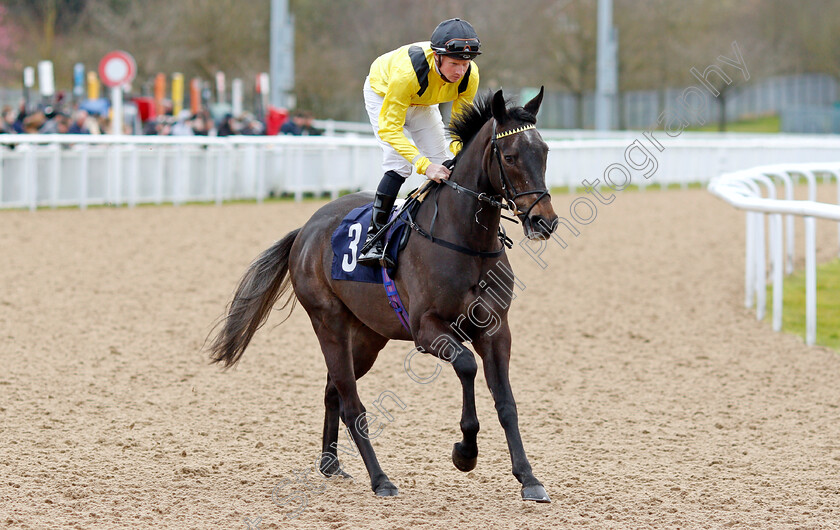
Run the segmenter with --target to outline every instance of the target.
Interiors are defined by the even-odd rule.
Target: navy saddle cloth
[[[358,264],[357,257],[365,242],[368,229],[371,219],[372,203],[368,203],[349,212],[332,235],[331,242],[333,253],[333,258],[331,270],[332,278],[336,280],[346,280],[379,284],[383,284],[381,266],[372,267]],[[392,225],[387,252],[396,262],[398,250],[405,245],[406,240],[402,237],[407,226],[402,217]]]

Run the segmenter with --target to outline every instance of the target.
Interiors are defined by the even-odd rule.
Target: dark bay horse
[[[509,448],[513,473],[522,485],[522,499],[550,503],[548,493],[533,473],[519,432],[517,411],[509,379],[511,337],[507,315],[514,293],[515,276],[499,273],[511,269],[499,236],[501,209],[507,207],[521,220],[526,237],[546,240],[558,224],[544,180],[548,147],[534,127],[543,91],[522,107],[507,107],[502,91],[480,97],[453,124],[450,132],[464,143],[450,177],[451,186],[440,185],[432,200],[427,197],[415,215],[416,226],[425,230],[413,232],[400,257],[394,280],[409,315],[410,332],[401,325],[379,284],[332,280],[331,236],[349,211],[373,200],[370,193],[357,193],[340,198],[319,209],[304,226],[287,234],[254,261],[241,279],[220,331],[211,344],[211,360],[229,367],[236,363],[281,296],[288,294],[284,308],[296,298],[308,313],[328,367],[322,454],[318,467],[324,476],[348,476],[340,467],[336,451],[339,418],[344,422],[364,461],[376,496],[394,496],[398,491],[380,467],[370,441],[364,407],[357,392],[356,381],[368,372],[389,339],[413,341],[417,350],[437,356],[452,365],[463,388],[462,440],[454,445],[452,459],[457,469],[468,472],[476,466],[479,424],[475,408],[474,382],[478,367],[473,352],[461,345],[468,339],[482,360],[484,372]],[[433,224],[435,241],[425,237]]]

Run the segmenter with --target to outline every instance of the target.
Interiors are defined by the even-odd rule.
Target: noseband
[[[496,134],[496,126],[498,122],[494,119],[491,141],[492,149],[499,167],[500,178],[502,190],[505,199],[508,203],[508,208],[523,221],[527,218],[530,212],[543,197],[551,195],[546,188],[519,192],[518,193],[515,187],[508,178],[504,169],[501,152],[497,143],[498,139],[528,130],[536,128],[534,124],[522,126]],[[515,201],[519,197],[535,194],[539,195],[524,212],[520,210]]]

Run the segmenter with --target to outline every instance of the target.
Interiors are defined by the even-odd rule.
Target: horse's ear
[[[524,105],[524,109],[533,115],[536,116],[541,104],[543,98],[544,92],[544,86],[542,86],[537,96],[536,96],[530,101]]]
[[[505,100],[502,89],[500,89],[494,94],[491,108],[493,117],[498,121],[496,122],[503,123],[507,118],[507,113]]]

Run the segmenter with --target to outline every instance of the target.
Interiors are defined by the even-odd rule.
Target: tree
[[[139,78],[150,77],[159,72],[182,72],[188,77],[196,76],[211,77],[218,71],[224,71],[230,76],[247,76],[252,79],[256,73],[268,69],[268,39],[269,25],[268,6],[266,2],[244,2],[233,0],[149,0],[129,3],[122,9],[113,9],[109,0],[89,0],[89,24],[96,36],[91,39],[102,55],[110,48],[122,48],[132,53],[137,60]]]
[[[8,16],[7,8],[0,6],[0,79],[19,79],[20,66],[18,61],[16,60],[17,44],[20,37],[17,29]]]
[[[540,85],[572,93],[576,100],[575,123],[582,126],[584,96],[595,89],[597,17],[597,0],[463,0],[456,2],[441,0],[288,0],[296,21],[295,92],[299,104],[321,117],[356,120],[367,119],[361,104],[361,86],[372,61],[379,55],[407,43],[427,40],[438,21],[457,16],[471,21],[480,35],[484,53],[479,59],[482,89],[505,88],[505,94],[514,94],[519,88]],[[269,70],[269,0],[0,0],[7,17],[0,16],[0,75],[4,53],[8,59],[6,80],[19,83],[21,67],[47,58],[54,61],[57,86],[70,86],[73,62],[82,62],[93,69],[106,52],[119,47],[133,54],[138,62],[138,85],[160,72],[211,78],[217,70],[252,81],[257,73]],[[835,35],[840,19],[834,0],[614,0],[614,21],[619,33],[619,90],[660,90],[660,108],[664,108],[666,89],[683,87],[694,82],[688,69],[705,67],[737,39],[755,77],[805,72],[825,72],[840,77],[840,46]],[[3,33],[14,25],[20,29],[17,34]]]
[[[3,3],[13,18],[18,21],[25,33],[33,33],[40,36],[37,50],[41,59],[53,59],[56,47],[55,42],[56,33],[64,31],[72,27],[77,23],[79,16],[85,9],[86,0],[4,0]]]
[[[840,80],[840,43],[837,32],[840,27],[840,12],[835,1],[825,0],[815,0],[813,1],[800,3],[788,19],[789,32],[793,34],[792,40],[798,56],[802,59],[803,70],[813,72],[825,72]]]

